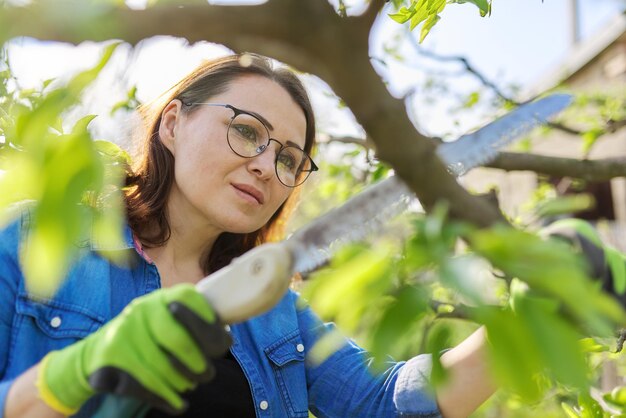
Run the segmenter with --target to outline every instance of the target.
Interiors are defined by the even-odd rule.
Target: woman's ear
[[[159,127],[159,136],[161,141],[170,152],[174,153],[174,146],[176,127],[177,123],[179,122],[182,115],[182,101],[175,99],[167,104],[163,110]]]

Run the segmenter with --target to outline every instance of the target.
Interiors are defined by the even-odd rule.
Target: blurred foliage
[[[347,248],[325,270],[318,272],[306,287],[304,293],[316,311],[326,318],[331,319],[371,351],[378,364],[383,364],[388,354],[404,359],[414,355],[416,341],[437,358],[442,349],[449,346],[452,332],[438,317],[453,317],[457,308],[461,318],[485,325],[488,331],[494,370],[504,387],[526,402],[536,402],[559,386],[587,394],[593,378],[587,357],[598,352],[606,352],[610,347],[584,338],[590,336],[609,338],[626,319],[626,315],[615,300],[601,292],[598,285],[587,277],[584,262],[567,245],[540,238],[535,234],[510,228],[496,227],[486,230],[477,230],[467,225],[447,220],[445,208],[440,206],[431,215],[413,214],[411,218],[411,234],[402,246],[393,245],[384,239]],[[481,272],[508,290],[505,297],[495,294],[488,298],[486,289],[499,286],[486,286],[477,279]],[[440,369],[435,366],[435,381],[445,379]],[[470,244],[459,252],[459,240]]]
[[[103,247],[110,247],[122,241],[121,228],[122,210],[119,197],[119,185],[130,161],[127,154],[111,143],[93,140],[87,126],[95,116],[85,116],[66,132],[62,120],[67,111],[80,103],[82,93],[96,78],[118,45],[114,43],[105,48],[101,60],[91,69],[78,73],[65,85],[53,88],[53,80],[44,81],[40,89],[20,89],[16,79],[12,76],[7,55],[3,51],[0,75],[0,188],[0,225],[5,224],[25,210],[30,210],[32,222],[28,242],[21,255],[28,289],[32,294],[42,297],[50,296],[59,285],[72,259],[77,253],[77,243],[85,238],[84,231],[93,231],[94,237]]]
[[[589,155],[593,147],[602,136],[608,133],[608,129],[612,123],[626,120],[626,91],[619,89],[608,93],[598,92],[586,93],[577,95],[574,109],[571,112],[571,117],[575,119],[582,127],[582,150],[585,157]]]

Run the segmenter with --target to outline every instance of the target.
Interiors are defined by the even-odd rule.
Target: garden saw
[[[397,177],[391,176],[347,200],[343,205],[328,212],[294,233],[283,242],[263,244],[234,259],[230,264],[206,277],[197,283],[197,288],[205,297],[224,323],[228,324],[240,322],[269,310],[283,297],[294,274],[310,272],[325,264],[333,253],[341,244],[358,241],[407,208],[409,202],[415,198],[414,193]],[[568,106],[574,100],[570,94],[555,94],[520,106],[514,110],[473,133],[465,135],[455,141],[439,145],[435,152],[453,175],[460,176],[472,168],[482,165],[494,159],[502,147],[530,132],[534,128],[542,124]]]

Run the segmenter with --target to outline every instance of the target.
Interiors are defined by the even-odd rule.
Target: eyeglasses
[[[234,153],[245,158],[253,158],[263,153],[269,146],[271,141],[278,142],[279,148],[275,160],[275,170],[278,180],[287,187],[296,187],[304,183],[310,174],[319,169],[307,153],[297,146],[293,145],[285,145],[271,137],[266,124],[261,121],[257,116],[228,104],[210,103],[184,103],[185,106],[200,105],[224,107],[232,110],[234,113],[227,130],[227,141],[229,146]]]

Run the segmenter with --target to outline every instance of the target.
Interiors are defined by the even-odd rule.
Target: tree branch
[[[503,152],[493,161],[485,166],[487,167],[501,169],[507,171],[532,171],[542,174],[558,177],[571,177],[578,178],[590,181],[606,181],[616,177],[626,177],[626,157],[610,158],[599,160],[582,160],[567,158],[544,156],[535,154],[517,153],[507,153]]]

